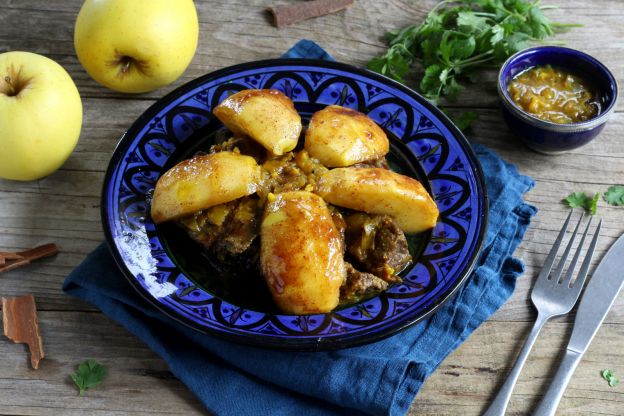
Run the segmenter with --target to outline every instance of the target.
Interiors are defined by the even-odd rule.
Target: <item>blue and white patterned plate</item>
[[[477,160],[464,136],[442,113],[421,96],[402,85],[370,71],[334,62],[280,59],[241,64],[211,73],[182,86],[154,104],[133,124],[118,144],[106,173],[102,201],[102,219],[107,241],[118,264],[132,285],[147,299],[165,314],[199,331],[258,346],[305,350],[340,348],[370,342],[390,335],[428,316],[455,292],[472,270],[482,244],[487,223],[487,200],[483,177]],[[402,273],[403,283],[392,286],[383,294],[330,313],[298,316],[278,313],[266,299],[266,290],[260,285],[240,284],[240,276],[230,281],[193,242],[173,226],[155,226],[148,214],[149,195],[160,175],[179,161],[208,146],[218,137],[223,137],[224,127],[211,113],[212,108],[233,92],[251,88],[271,88],[280,90],[292,99],[305,121],[314,112],[330,104],[346,106],[367,114],[385,129],[391,140],[391,152],[388,158],[393,169],[420,179],[429,189],[440,209],[439,222],[430,234],[410,238],[410,248],[417,261]]]

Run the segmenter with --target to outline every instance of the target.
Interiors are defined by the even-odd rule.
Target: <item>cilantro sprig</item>
[[[597,204],[601,193],[596,193],[592,196],[589,196],[583,192],[574,192],[564,198],[564,202],[571,208],[575,208],[579,207],[584,209],[592,215],[596,215],[597,208]]]
[[[603,195],[604,200],[609,204],[615,206],[624,206],[624,185],[613,185],[615,186],[610,186],[607,190]]]
[[[620,382],[618,378],[617,378],[612,370],[608,369],[604,369],[603,371],[602,369],[601,375],[608,383],[610,387],[616,387]]]
[[[597,206],[598,200],[599,202],[600,193],[595,193],[592,197],[583,192],[573,192],[563,199],[563,202],[571,208],[582,208],[593,215],[596,215]],[[624,206],[624,185],[613,185],[608,188],[607,191],[602,194],[604,200],[609,204],[613,206]]]
[[[78,371],[69,375],[79,389],[79,395],[83,396],[84,390],[95,387],[101,383],[106,376],[106,368],[94,360],[88,360],[78,365]]]
[[[385,34],[388,47],[386,52],[370,61],[367,67],[401,82],[416,67],[422,68],[423,74],[420,83],[420,91],[436,104],[443,95],[452,101],[464,87],[460,82],[464,78],[476,83],[479,69],[501,63],[512,54],[555,34],[559,30],[578,25],[570,25],[553,23],[543,14],[543,10],[553,7],[540,5],[540,1],[512,0],[443,0],[432,9],[421,24],[408,26]]]

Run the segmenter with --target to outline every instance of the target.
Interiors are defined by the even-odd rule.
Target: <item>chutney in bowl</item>
[[[503,105],[503,114],[506,121],[515,134],[529,147],[541,153],[554,154],[565,152],[582,146],[594,139],[603,128],[614,109],[618,93],[617,84],[614,77],[605,65],[589,55],[573,49],[553,46],[539,46],[521,51],[512,56],[503,64],[498,77],[498,92]]]

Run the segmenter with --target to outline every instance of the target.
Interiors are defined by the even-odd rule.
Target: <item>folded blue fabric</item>
[[[175,375],[186,384],[211,413],[222,415],[322,415],[345,414],[401,415],[406,413],[424,381],[452,351],[505,302],[514,290],[516,279],[524,271],[523,263],[512,256],[537,209],[524,203],[521,196],[535,185],[532,179],[518,173],[514,167],[483,146],[473,145],[483,169],[490,201],[489,224],[485,245],[475,270],[457,294],[428,319],[387,339],[363,346],[327,352],[284,352],[244,346],[201,334],[180,324],[165,316],[149,304],[128,284],[103,243],[64,281],[63,290],[94,305],[138,337],[166,361]],[[286,57],[308,57],[321,58],[329,56],[322,48],[310,41],[301,41],[287,53]]]

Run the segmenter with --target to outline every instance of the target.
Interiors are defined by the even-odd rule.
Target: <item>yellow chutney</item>
[[[560,124],[566,124],[587,121],[600,113],[600,104],[592,87],[588,82],[578,76],[557,68],[548,65],[535,67],[524,71],[512,79],[508,86],[508,91],[512,99],[520,108],[534,116],[547,121]]]

